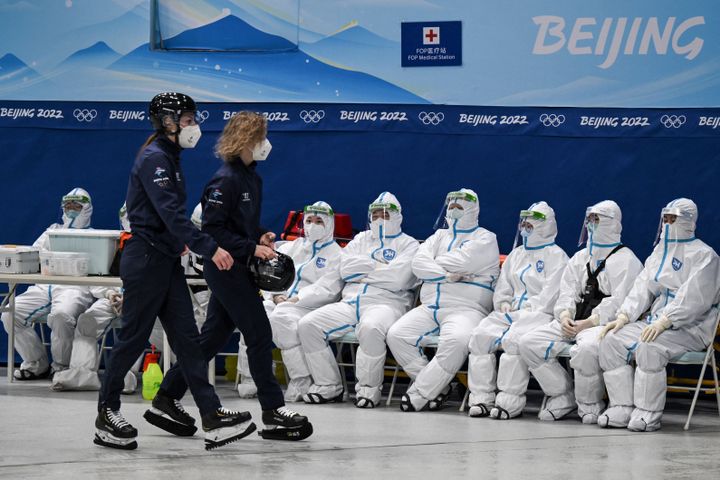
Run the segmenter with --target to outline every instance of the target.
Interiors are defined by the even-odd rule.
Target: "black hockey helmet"
[[[287,290],[291,285],[295,277],[295,270],[294,263],[291,257],[276,251],[277,257],[270,260],[264,260],[254,256],[248,261],[248,266],[251,273],[257,286],[262,290],[273,292],[278,292]]]
[[[173,92],[165,92],[157,95],[151,100],[149,108],[149,117],[154,129],[161,130],[163,126],[162,120],[166,115],[170,115],[177,124],[181,115],[185,112],[196,112],[197,108],[195,101],[189,96],[181,93]]]

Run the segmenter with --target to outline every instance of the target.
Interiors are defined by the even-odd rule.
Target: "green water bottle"
[[[153,400],[159,389],[163,379],[163,374],[157,362],[153,362],[148,364],[148,365],[142,376],[142,395],[145,400]]]

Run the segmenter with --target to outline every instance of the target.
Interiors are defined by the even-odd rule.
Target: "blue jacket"
[[[262,197],[262,180],[255,170],[256,162],[247,167],[239,158],[230,163],[224,163],[214,175],[205,188],[202,200],[203,208],[202,231],[211,235],[219,245],[230,253],[234,259],[244,263],[253,255],[260,237],[268,230],[259,226]]]
[[[160,136],[147,146],[137,157],[131,171],[126,199],[129,222],[133,233],[164,254],[173,257],[179,257],[187,244],[192,251],[205,256],[212,256],[217,249],[217,243],[209,236],[200,232],[189,220],[186,210],[186,193],[182,170],[180,164],[180,153],[182,149],[164,136]]]

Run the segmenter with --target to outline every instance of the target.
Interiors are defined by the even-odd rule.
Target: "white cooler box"
[[[87,253],[89,258],[88,275],[107,275],[117,250],[121,231],[115,230],[71,229],[57,229],[48,231],[50,246],[50,251],[75,252]]]
[[[38,273],[40,269],[39,249],[34,247],[9,245],[0,246],[0,273],[25,274]]]
[[[90,257],[88,253],[72,252],[44,251],[39,253],[40,261],[40,270],[42,275],[73,276],[87,276],[89,271]]]

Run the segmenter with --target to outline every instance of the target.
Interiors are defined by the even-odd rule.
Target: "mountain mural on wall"
[[[22,98],[29,100],[113,100],[142,99],[159,90],[176,90],[185,92],[204,101],[272,101],[369,102],[428,103],[423,98],[377,77],[325,62],[297,49],[296,45],[282,37],[264,32],[235,16],[227,15],[209,24],[185,31],[165,40],[165,47],[201,46],[209,50],[226,46],[233,39],[242,39],[236,46],[249,49],[241,52],[151,50],[148,42],[122,56],[103,41],[73,53],[44,76],[38,74],[11,53],[3,57],[7,65],[0,72],[0,97],[12,98],[13,89],[22,88]],[[338,41],[350,42],[359,35],[366,37],[373,34],[364,29],[347,32]],[[271,46],[277,50],[271,53],[254,51],[253,46]],[[29,82],[33,85],[33,89],[23,88]],[[16,80],[23,77],[23,85]]]
[[[304,101],[309,98],[324,102],[361,102],[365,101],[425,103],[424,99],[379,78],[323,63],[300,50],[288,52],[270,53],[254,53],[167,51],[152,51],[145,43],[111,65],[110,69],[119,72],[133,73],[195,89],[202,89],[203,97],[209,96],[215,100],[226,100],[230,98],[248,101]],[[230,15],[210,24],[180,34],[167,42],[186,43],[191,38],[219,38],[232,31],[237,38],[247,38],[258,44],[265,42],[294,49],[292,43],[280,37],[265,33],[251,26],[240,18]]]
[[[102,41],[100,41],[85,49],[80,50],[72,54],[61,63],[58,67],[70,67],[74,66],[89,67],[97,67],[101,68],[106,67],[114,62],[122,56]]]
[[[302,45],[302,49],[314,57],[326,62],[334,64],[340,64],[346,67],[366,72],[387,71],[399,66],[401,58],[400,43],[387,39],[376,34],[359,25],[356,21],[352,21],[332,34],[318,41]]]
[[[21,84],[35,79],[39,77],[39,74],[33,69],[13,54],[9,53],[0,58],[0,89],[6,86],[17,84]]]
[[[270,34],[253,27],[237,16],[228,15],[212,23],[185,31],[164,41],[164,48],[173,49],[185,49],[197,51],[211,50],[218,51],[231,51],[235,50],[244,51],[287,51],[296,50],[297,46],[281,36]]]

